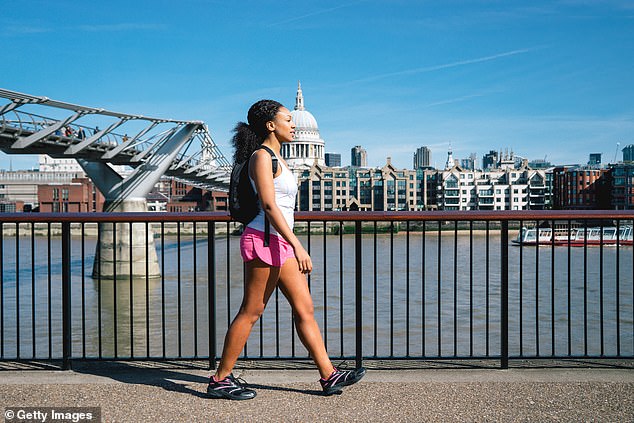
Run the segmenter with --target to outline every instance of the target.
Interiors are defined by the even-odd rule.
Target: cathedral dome
[[[281,153],[291,168],[309,167],[316,163],[324,166],[324,141],[321,137],[316,120],[312,114],[305,109],[303,94],[301,89],[301,85],[298,81],[298,87],[295,107],[291,114],[294,123],[296,127],[293,142],[289,143],[283,143]]]
[[[316,120],[312,114],[309,111],[301,109],[303,110],[292,110],[291,114],[293,121],[298,129],[314,130],[318,130],[318,126]]]

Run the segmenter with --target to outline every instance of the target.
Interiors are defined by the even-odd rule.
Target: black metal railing
[[[507,368],[509,360],[535,358],[634,358],[634,249],[630,238],[621,238],[621,229],[634,225],[634,211],[562,211],[474,212],[297,212],[296,232],[311,254],[315,269],[308,279],[315,306],[315,314],[331,357],[357,361],[412,359],[495,359]],[[143,213],[31,214],[0,214],[0,359],[6,361],[60,361],[65,369],[75,360],[139,360],[202,359],[214,367],[228,325],[240,306],[244,274],[235,232],[240,228],[223,213]],[[308,359],[294,329],[291,309],[276,290],[248,341],[241,358],[252,360]],[[134,245],[133,233],[142,233],[141,253],[122,247],[113,249],[113,262],[125,261],[124,267],[114,265],[111,276],[94,270],[99,225],[111,227],[115,246],[118,233]],[[511,243],[523,227],[548,227],[560,234],[544,244]],[[575,231],[593,229],[600,235],[596,243],[586,236],[580,243],[570,236]],[[156,260],[161,271],[152,275],[152,260]],[[615,234],[617,239],[604,239],[605,234]]]

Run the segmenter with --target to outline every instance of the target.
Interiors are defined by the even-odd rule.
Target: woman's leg
[[[334,370],[334,368],[328,356],[319,327],[314,317],[314,308],[312,298],[309,291],[306,278],[300,271],[296,260],[292,259],[288,259],[281,268],[278,285],[282,292],[288,300],[292,307],[295,319],[295,325],[300,339],[309,352],[317,366],[322,378],[328,378]]]
[[[253,326],[261,316],[270,297],[276,286],[280,273],[279,268],[271,267],[257,258],[246,263],[246,277],[243,300],[239,311],[230,326],[225,337],[223,353],[215,375],[218,381],[230,374],[248,338]]]

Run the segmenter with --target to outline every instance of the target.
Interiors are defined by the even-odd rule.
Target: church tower
[[[283,143],[281,151],[282,155],[288,164],[290,168],[309,167],[315,163],[324,166],[325,162],[324,158],[325,154],[325,142],[321,138],[317,123],[313,115],[305,109],[303,94],[300,81],[298,84],[295,107],[291,114],[293,120],[296,126],[294,140],[290,143]]]

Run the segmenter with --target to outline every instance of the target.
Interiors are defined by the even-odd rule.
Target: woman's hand
[[[305,249],[301,245],[297,245],[299,246],[294,247],[294,252],[299,268],[300,272],[304,274],[309,274],[312,270],[312,261],[309,255]]]

